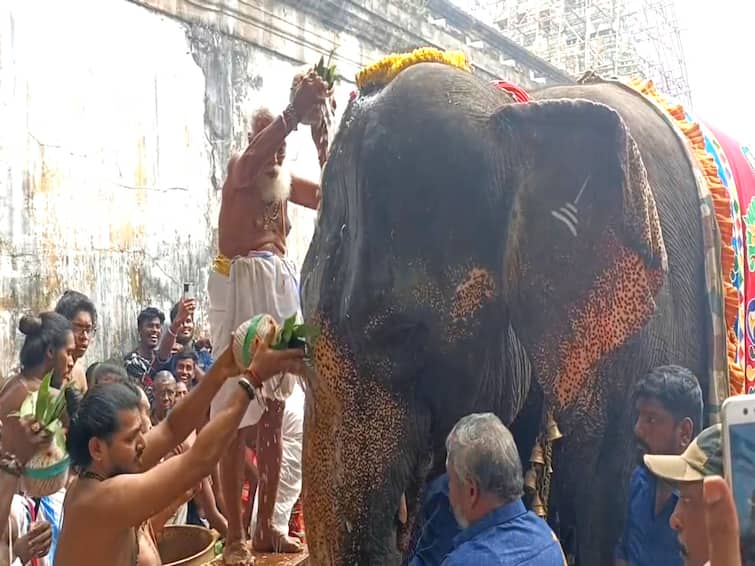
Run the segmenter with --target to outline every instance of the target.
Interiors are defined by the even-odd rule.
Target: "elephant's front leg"
[[[576,423],[563,423],[570,432],[558,442],[554,466],[553,489],[550,512],[557,511],[560,521],[559,535],[566,546],[565,551],[569,554],[576,553],[579,566],[600,566],[613,563],[614,550],[623,525],[628,477],[633,462],[634,448],[631,424],[631,410],[623,405],[610,409],[611,419],[606,419],[607,409],[596,409],[591,415],[585,415]]]

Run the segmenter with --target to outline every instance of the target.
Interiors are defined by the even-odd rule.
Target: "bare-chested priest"
[[[228,343],[232,330],[244,321],[259,313],[271,314],[280,324],[289,316],[300,314],[298,272],[292,261],[286,257],[286,238],[290,229],[287,207],[288,200],[315,210],[319,203],[319,185],[291,175],[285,167],[286,139],[304,116],[316,116],[319,108],[324,108],[329,95],[324,84],[313,72],[299,80],[290,105],[277,118],[264,108],[253,115],[248,146],[242,155],[232,158],[228,166],[228,176],[223,188],[219,222],[219,255],[215,260],[208,284],[211,330],[213,347],[224,348]],[[291,394],[296,376],[287,373],[267,382],[262,392],[263,402],[252,401],[242,422],[238,435],[221,461],[221,485],[226,507],[228,534],[223,558],[226,565],[247,564],[251,552],[244,533],[241,496],[246,428],[257,425],[257,459],[260,477],[257,525],[252,541],[253,548],[260,551],[297,552],[303,549],[299,541],[273,529],[273,516],[281,462],[281,426],[285,400]],[[235,391],[235,384],[230,379],[212,402],[212,414],[226,406],[226,394]],[[319,156],[322,137],[314,126],[312,136]]]
[[[78,407],[69,403],[71,415],[67,444],[72,463],[80,474],[67,492],[64,507],[64,519],[55,557],[56,566],[106,565],[111,566],[161,566],[161,561],[151,529],[150,520],[181,497],[211,472],[234,435],[251,399],[255,398],[264,381],[284,371],[297,372],[302,370],[303,353],[299,350],[275,350],[268,348],[274,337],[272,332],[257,349],[243,379],[235,379],[228,406],[201,429],[192,447],[177,456],[163,460],[167,453],[175,448],[201,423],[213,397],[227,379],[239,372],[230,347],[223,352],[201,382],[154,428],[149,429],[149,420],[145,425],[141,408],[142,392],[130,383],[101,383],[89,390]]]

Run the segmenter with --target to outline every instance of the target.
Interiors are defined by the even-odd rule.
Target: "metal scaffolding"
[[[605,77],[631,78],[641,77],[653,80],[661,92],[687,104],[691,104],[691,95],[674,0],[466,0],[458,3],[478,18],[498,28],[508,37],[522,46],[576,77],[588,70],[593,70]]]

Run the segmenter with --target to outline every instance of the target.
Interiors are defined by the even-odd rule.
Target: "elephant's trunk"
[[[308,400],[306,413],[303,462],[305,499],[305,517],[309,550],[314,565],[384,565],[399,564],[400,560],[396,536],[396,516],[401,496],[409,482],[409,476],[417,467],[420,439],[416,417],[403,396],[394,395],[376,380],[357,376],[349,351],[340,343],[335,341],[327,325],[321,325],[322,333],[315,348],[317,375],[308,385]]]

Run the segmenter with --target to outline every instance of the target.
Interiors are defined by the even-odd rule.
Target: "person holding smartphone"
[[[184,283],[184,292],[181,300],[174,304],[169,313],[170,321],[167,332],[163,332],[157,351],[157,361],[159,369],[169,371],[177,378],[188,382],[189,387],[202,379],[204,372],[198,367],[196,354],[194,350],[195,315],[197,304],[193,291],[193,285],[189,283]],[[191,376],[186,375],[186,369],[190,370]],[[180,363],[181,368],[177,367]]]

